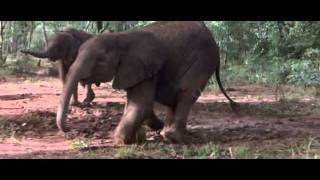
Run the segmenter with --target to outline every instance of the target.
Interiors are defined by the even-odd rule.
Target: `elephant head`
[[[117,33],[104,33],[93,38],[87,41],[80,47],[77,58],[71,67],[68,73],[65,87],[60,98],[60,103],[58,107],[56,120],[59,130],[65,132],[66,130],[64,123],[71,95],[78,82],[81,81],[87,84],[91,84],[99,82],[110,82],[113,78],[113,88],[126,90],[146,79],[156,75],[164,65],[167,59],[167,53],[164,47],[153,34],[147,32],[133,31],[127,31],[129,32]]]
[[[62,60],[63,61],[73,61],[76,57],[78,50],[82,43],[91,38],[92,36],[91,34],[75,29],[71,28],[67,28],[62,31],[55,34],[48,42],[47,46],[42,51],[36,52],[28,50],[22,50],[21,52],[25,54],[29,54],[35,57],[40,58],[47,58],[52,61]]]
[[[51,61],[55,61],[59,60],[59,65],[60,77],[64,85],[66,76],[66,75],[70,67],[74,61],[77,55],[79,49],[82,44],[89,39],[93,37],[93,35],[83,31],[72,28],[67,28],[62,31],[55,34],[48,42],[47,46],[42,51],[36,52],[31,51],[27,50],[20,51],[25,54],[29,54],[35,57],[42,58],[46,58]],[[91,83],[87,87],[86,99],[83,101],[86,105],[90,103],[94,98],[94,93],[91,87]],[[72,104],[75,105],[81,104],[78,101],[78,96],[77,89],[74,90]],[[81,85],[85,87],[84,84]]]

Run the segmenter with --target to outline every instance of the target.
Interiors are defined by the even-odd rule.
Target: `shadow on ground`
[[[204,103],[198,102],[194,107],[190,115],[188,123],[188,129],[192,132],[195,137],[194,143],[220,142],[241,141],[277,139],[291,137],[298,137],[307,136],[320,137],[320,118],[314,113],[319,107],[309,105],[317,102],[293,102],[271,103],[256,104],[250,103],[241,104],[241,113],[237,114],[233,113],[228,104],[223,102],[208,102]],[[110,139],[113,131],[117,125],[122,115],[124,103],[111,102],[109,103],[95,103],[89,108],[84,108],[72,107],[68,116],[67,125],[71,130],[66,136],[67,139],[83,138],[100,139]],[[55,123],[56,113],[49,111],[34,111],[24,114],[4,117],[0,115],[0,132],[1,136],[9,137],[13,135],[18,138],[23,137],[41,138],[47,136],[52,136],[57,135],[58,131]],[[158,142],[162,141],[159,134],[152,132],[148,132],[147,136],[150,142]],[[163,107],[156,106],[156,113],[161,119],[165,119],[165,111]]]

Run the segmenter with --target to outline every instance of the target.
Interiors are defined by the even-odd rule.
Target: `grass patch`
[[[188,158],[205,159],[214,159],[221,158],[222,152],[223,152],[221,147],[218,145],[211,142],[210,143],[203,145],[194,149],[189,149],[191,148],[185,147],[183,149],[183,154],[184,158]]]
[[[231,146],[226,147],[221,144],[217,144],[210,142],[206,144],[200,145],[185,145],[159,144],[153,144],[145,146],[133,146],[123,147],[117,150],[116,153],[115,158],[121,159],[136,158],[145,158],[149,157],[162,159],[166,158],[175,159],[320,159],[320,143],[314,139],[310,139],[308,140],[294,140],[294,143],[285,144],[280,142],[267,145],[263,143],[256,146],[251,146],[248,144],[243,144],[235,146]]]
[[[0,117],[0,137],[11,137],[15,136],[15,131],[14,131],[11,123],[6,119]]]
[[[291,158],[296,159],[320,159],[320,142],[313,138],[309,138],[309,140],[304,142],[300,144],[298,144],[290,148],[291,152]]]
[[[70,148],[74,150],[79,150],[86,149],[90,147],[90,143],[88,139],[82,138],[77,139],[73,140],[71,144],[70,143]]]
[[[32,79],[30,80],[35,81],[38,79],[36,73],[38,71],[41,69],[50,68],[57,70],[57,63],[53,63],[45,59],[41,60],[41,67],[38,67],[37,64],[39,59],[30,57],[28,56],[18,55],[16,56],[9,56],[7,59],[6,63],[1,66],[0,69],[0,81],[13,81],[17,79],[17,78]]]
[[[9,139],[9,143],[12,144],[18,145],[21,144],[21,141],[17,139],[15,135],[15,131],[14,131]]]
[[[253,151],[247,147],[245,146],[240,146],[233,148],[229,148],[230,154],[231,159],[258,159],[260,155],[257,152]]]
[[[280,143],[273,144],[268,146],[264,146],[263,143],[260,147],[256,148],[250,148],[246,146],[240,146],[231,148],[232,150],[231,157],[235,159],[319,159],[320,157],[320,142],[312,138],[310,138],[306,140],[296,140],[296,142],[292,142],[288,144]]]
[[[142,151],[143,150],[140,146],[136,145],[129,145],[131,146],[127,146],[119,148],[116,152],[115,157],[115,158],[120,159],[136,159],[143,158],[143,154],[144,155]]]
[[[300,101],[304,99],[304,98],[313,97],[316,95],[316,89],[312,87],[307,87],[292,85],[287,85],[283,87],[282,86],[284,93],[283,91],[284,99],[284,100],[291,101]]]
[[[173,145],[164,145],[159,147],[160,152],[171,156],[176,156],[178,153],[174,147]]]
[[[81,159],[100,159],[102,158],[102,154],[104,154],[103,152],[95,151],[93,151],[89,150],[89,151],[82,153],[76,158]]]

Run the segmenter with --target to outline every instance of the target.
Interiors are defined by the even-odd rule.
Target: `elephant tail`
[[[217,68],[216,71],[216,77],[219,87],[221,91],[228,100],[229,100],[231,108],[234,112],[238,113],[239,105],[239,104],[233,101],[227,94],[221,82],[220,75],[220,63],[219,63]]]

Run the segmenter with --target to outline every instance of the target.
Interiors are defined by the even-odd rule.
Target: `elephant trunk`
[[[48,53],[46,52],[34,52],[26,50],[21,50],[21,53],[28,54],[38,58],[48,58]]]
[[[78,69],[74,71],[70,71],[70,75],[68,75],[66,82],[63,89],[63,92],[60,98],[60,103],[58,107],[56,119],[56,123],[58,127],[59,130],[63,132],[66,132],[67,130],[65,127],[65,121],[67,114],[69,106],[70,101],[72,94],[76,88],[76,87],[78,84],[79,78],[78,80],[79,73]]]

